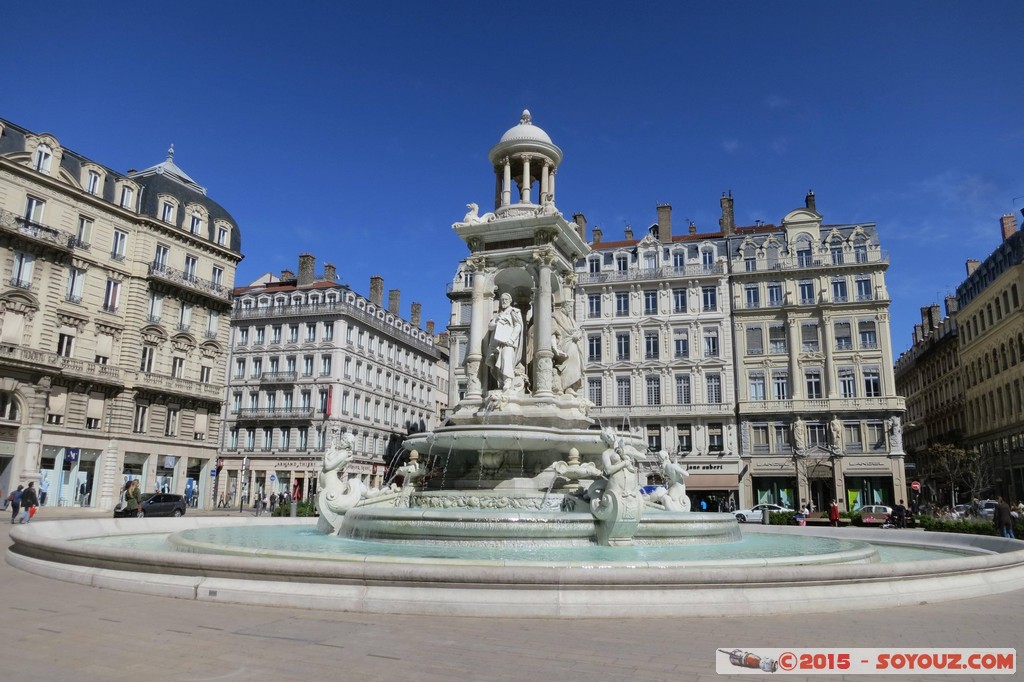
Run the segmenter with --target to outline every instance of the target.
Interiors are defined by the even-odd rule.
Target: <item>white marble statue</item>
[[[355,437],[350,433],[339,433],[341,428],[334,424],[329,431],[329,440],[324,455],[324,460],[318,476],[319,491],[317,497],[317,508],[320,514],[318,526],[324,533],[335,533],[340,529],[344,513],[358,502],[366,491],[364,484],[357,478],[344,480],[340,477],[354,457]]]
[[[831,441],[832,446],[835,451],[841,451],[843,444],[843,425],[838,416],[834,416],[830,423]]]
[[[637,467],[622,440],[612,427],[607,427],[601,430],[601,438],[606,447],[601,457],[601,470],[605,478],[592,484],[589,490],[591,512],[597,521],[596,530],[598,544],[615,546],[632,544],[632,539],[639,525],[643,504],[636,475]]]
[[[650,502],[660,503],[666,509],[670,511],[691,511],[691,502],[686,494],[685,483],[689,472],[681,465],[671,461],[666,451],[662,450],[658,454],[664,478],[669,484],[667,488],[659,486],[650,496]]]
[[[512,390],[520,355],[524,326],[521,312],[512,305],[512,296],[506,292],[500,295],[498,312],[490,320],[490,338],[487,355],[487,364],[491,369],[500,390],[505,391]]]
[[[889,439],[890,451],[895,452],[903,452],[902,433],[903,430],[901,420],[899,416],[894,415],[886,421],[887,429],[889,433]]]
[[[806,422],[798,415],[792,426],[794,447],[796,452],[800,453],[806,450],[807,443]]]
[[[557,374],[561,391],[570,395],[576,395],[582,392],[584,377],[583,371],[586,353],[584,336],[571,313],[572,302],[566,301],[555,308],[552,315],[553,330],[552,347]]]
[[[485,213],[483,216],[479,215],[479,206],[475,203],[468,203],[467,206],[468,211],[463,219],[462,223],[457,223],[454,225],[465,224],[479,224],[493,221],[496,215],[492,212]]]

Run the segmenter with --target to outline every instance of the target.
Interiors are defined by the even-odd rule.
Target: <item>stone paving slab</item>
[[[1016,647],[1024,651],[1024,589],[1006,594],[942,603],[841,613],[747,617],[696,618],[680,612],[679,618],[505,619],[381,615],[217,604],[118,592],[45,579],[14,569],[3,562],[0,567],[0,680],[99,682],[179,680],[311,680],[489,680],[723,680],[715,671],[715,649],[785,647]],[[913,676],[785,676],[785,680],[912,680]],[[41,520],[86,516],[82,511],[47,510]],[[957,676],[929,676],[932,680],[1011,679],[1006,676]],[[9,525],[0,521],[0,548],[9,547]]]

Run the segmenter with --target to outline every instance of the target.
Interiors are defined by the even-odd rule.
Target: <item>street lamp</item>
[[[248,461],[247,456],[244,456],[242,466],[240,473],[239,490],[239,513],[242,513],[243,509],[243,495],[245,487],[245,478]]]
[[[217,509],[217,499],[219,488],[219,483],[221,476],[221,472],[224,465],[224,460],[221,456],[216,461],[214,479],[214,486],[212,500],[213,508]]]

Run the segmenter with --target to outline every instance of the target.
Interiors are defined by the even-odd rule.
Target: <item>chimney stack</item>
[[[414,327],[419,328],[421,320],[421,303],[417,302],[413,302],[411,305],[411,314],[410,321]]]
[[[805,198],[805,207],[808,209],[816,212],[816,206],[815,195],[813,190],[809,190]]]
[[[593,229],[593,243],[597,244],[601,243],[603,233],[600,227],[595,226]]]
[[[923,328],[921,324],[914,324],[913,340],[914,344],[921,343],[924,339]]]
[[[314,255],[309,253],[304,253],[299,255],[299,261],[298,286],[304,286],[313,283],[315,276],[315,264],[316,260]]]
[[[671,214],[672,207],[668,204],[657,205],[657,211],[659,231],[659,241],[664,244],[671,244],[673,238]]]
[[[389,312],[397,316],[400,315],[400,290],[396,289],[391,289],[388,293],[388,308]]]
[[[295,279],[295,275],[294,272],[288,269],[285,269],[281,271],[280,279],[283,281],[290,281]]]
[[[336,267],[333,264],[325,263],[324,268],[324,281],[335,282],[337,281]]]
[[[688,230],[690,235],[694,235],[697,234],[697,229],[695,223],[692,221],[690,221],[688,226]]]
[[[734,206],[730,190],[728,194],[723,193],[720,202],[722,212],[722,216],[719,221],[720,225],[720,230],[723,236],[732,236],[735,232]]]
[[[937,304],[932,304],[929,308],[929,332],[934,332],[939,327],[941,320],[941,307]]]
[[[1011,214],[1006,214],[1000,217],[1000,222],[1002,238],[1005,241],[1017,231],[1015,216]]]
[[[945,303],[946,315],[947,317],[951,316],[958,311],[958,302],[956,296],[945,296]]]
[[[625,230],[624,234],[625,236],[625,240],[633,240],[634,236],[633,235],[633,231],[631,225],[627,224]]]
[[[432,320],[427,320],[425,329],[427,334],[433,337],[435,332],[435,322]]]
[[[577,228],[577,231],[581,239],[586,243],[586,228],[587,222],[585,216],[581,213],[577,213],[573,215],[573,220]]]
[[[976,271],[980,264],[979,260],[973,259],[968,259],[966,262],[966,271],[968,277]]]
[[[382,305],[384,286],[384,282],[383,277],[374,274],[370,279],[370,302],[379,307]]]

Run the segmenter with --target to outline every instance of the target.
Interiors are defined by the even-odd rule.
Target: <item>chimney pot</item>
[[[297,285],[302,286],[311,284],[315,278],[315,266],[316,260],[314,255],[309,253],[304,253],[299,255],[299,271]]]
[[[1007,214],[1000,217],[1000,223],[1002,239],[1005,241],[1017,231],[1015,216],[1011,214]]]
[[[816,211],[816,204],[815,195],[813,190],[809,190],[805,198],[805,207],[810,210]]]
[[[435,331],[435,322],[432,320],[427,320],[425,330],[433,338]]]
[[[295,274],[292,270],[285,269],[281,271],[280,279],[283,281],[289,281],[295,279]]]
[[[333,264],[325,263],[324,268],[324,280],[331,282],[337,282],[337,277],[336,268]]]
[[[593,229],[593,243],[596,244],[601,243],[603,233],[600,227],[595,226]]]
[[[370,279],[370,302],[379,307],[382,305],[384,286],[384,280],[382,276],[374,275]]]
[[[724,192],[720,201],[722,213],[720,220],[720,230],[723,236],[732,236],[735,232],[734,205],[730,189],[727,196]]]
[[[389,312],[395,315],[400,315],[400,289],[391,289],[388,293],[388,308]]]
[[[633,238],[633,231],[631,227],[631,225],[627,224],[625,230],[624,234],[626,240],[632,240]]]

